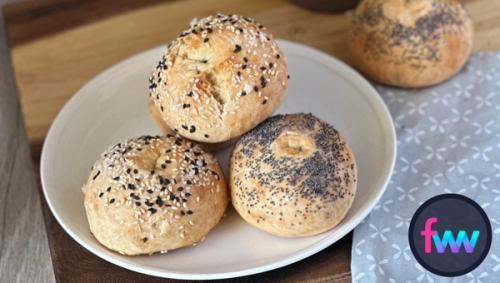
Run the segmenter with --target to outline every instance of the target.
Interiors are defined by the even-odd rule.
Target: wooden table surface
[[[283,0],[199,0],[165,1],[154,0],[138,1],[129,0],[117,1],[108,0],[82,1],[45,0],[8,4],[3,10],[13,65],[26,126],[27,133],[36,169],[39,161],[41,146],[48,129],[55,116],[64,104],[83,84],[108,67],[134,54],[159,45],[164,45],[178,35],[188,24],[193,17],[201,17],[219,12],[243,14],[254,18],[268,27],[277,37],[299,42],[315,47],[349,63],[346,45],[346,40],[350,23],[349,13],[332,14],[312,12],[293,5]],[[134,273],[105,262],[83,249],[62,230],[48,210],[44,201],[43,207],[55,275],[58,281],[85,282],[103,281],[116,282],[125,280],[129,282],[160,279]],[[342,240],[316,255],[290,266],[258,275],[238,279],[243,282],[259,282],[266,280],[289,282],[305,282],[350,281],[350,258],[351,234]],[[500,50],[500,0],[470,0],[465,2],[475,26],[475,51]]]

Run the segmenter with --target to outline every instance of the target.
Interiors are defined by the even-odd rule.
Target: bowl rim
[[[56,137],[56,133],[60,128],[71,107],[77,106],[85,96],[85,90],[94,84],[106,79],[125,66],[140,60],[150,52],[164,49],[163,45],[146,50],[131,56],[107,68],[85,83],[64,105],[54,119],[47,133],[43,144],[40,161],[40,177],[43,194],[51,212],[61,227],[79,244],[97,256],[111,263],[136,272],[159,277],[177,279],[203,280],[222,279],[246,276],[276,269],[294,263],[310,256],[326,248],[341,239],[362,222],[373,209],[385,191],[390,180],[395,164],[397,153],[397,146],[395,128],[389,111],[384,101],[374,87],[354,69],[333,56],[306,45],[278,38],[278,43],[284,50],[297,49],[308,55],[313,57],[331,69],[335,69],[349,78],[351,82],[356,82],[356,87],[362,90],[359,94],[370,100],[372,106],[382,121],[381,126],[385,131],[384,135],[386,146],[383,180],[374,198],[352,216],[352,220],[344,224],[343,228],[335,233],[328,235],[309,247],[299,250],[288,256],[268,264],[262,264],[258,266],[234,271],[197,274],[177,271],[166,271],[162,268],[146,266],[139,264],[130,264],[120,260],[115,256],[106,254],[88,244],[67,226],[55,208],[46,188],[48,185],[45,171],[49,166],[50,159],[49,152],[53,149]]]

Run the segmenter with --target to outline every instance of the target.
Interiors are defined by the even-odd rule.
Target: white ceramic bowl
[[[107,147],[122,140],[139,135],[160,133],[149,116],[147,105],[147,83],[150,72],[160,58],[164,47],[155,48],[136,55],[108,69],[90,81],[73,96],[60,112],[50,128],[43,148],[41,162],[41,176],[44,194],[52,212],[59,223],[77,242],[96,255],[112,263],[134,271],[162,277],[186,279],[210,279],[236,277],[262,272],[287,265],[307,257],[329,246],[347,234],[366,217],[383,193],[393,169],[396,152],[396,140],[391,117],[380,97],[371,85],[351,68],[331,56],[308,47],[287,41],[278,41],[285,53],[291,76],[288,93],[278,112],[283,113],[310,112],[333,125],[346,137],[354,152],[358,166],[359,182],[354,204],[344,220],[332,230],[316,236],[301,238],[279,238],[258,230],[247,224],[232,209],[228,209],[227,216],[208,235],[205,241],[198,246],[181,249],[162,255],[127,257],[108,250],[98,243],[90,232],[83,206],[81,188],[87,177],[92,164]],[[227,162],[230,148],[216,154],[227,173]]]

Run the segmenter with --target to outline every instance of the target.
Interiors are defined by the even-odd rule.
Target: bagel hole
[[[299,158],[306,158],[313,154],[316,149],[314,140],[309,135],[301,133],[289,131],[285,131],[272,143],[271,147],[276,156],[285,156]]]

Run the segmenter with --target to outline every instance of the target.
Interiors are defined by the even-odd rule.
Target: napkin
[[[463,70],[452,79],[437,86],[418,90],[399,89],[382,86],[376,86],[391,112],[397,135],[398,156],[391,180],[383,196],[372,212],[354,231],[351,266],[353,282],[500,282],[500,243],[498,239],[500,231],[500,53],[478,53],[472,56]],[[473,199],[485,210],[491,222],[493,233],[493,240],[489,254],[481,265],[466,275],[452,278],[435,275],[423,268],[415,259],[410,249],[408,239],[408,229],[412,216],[421,204],[432,197],[444,193],[458,193]]]

